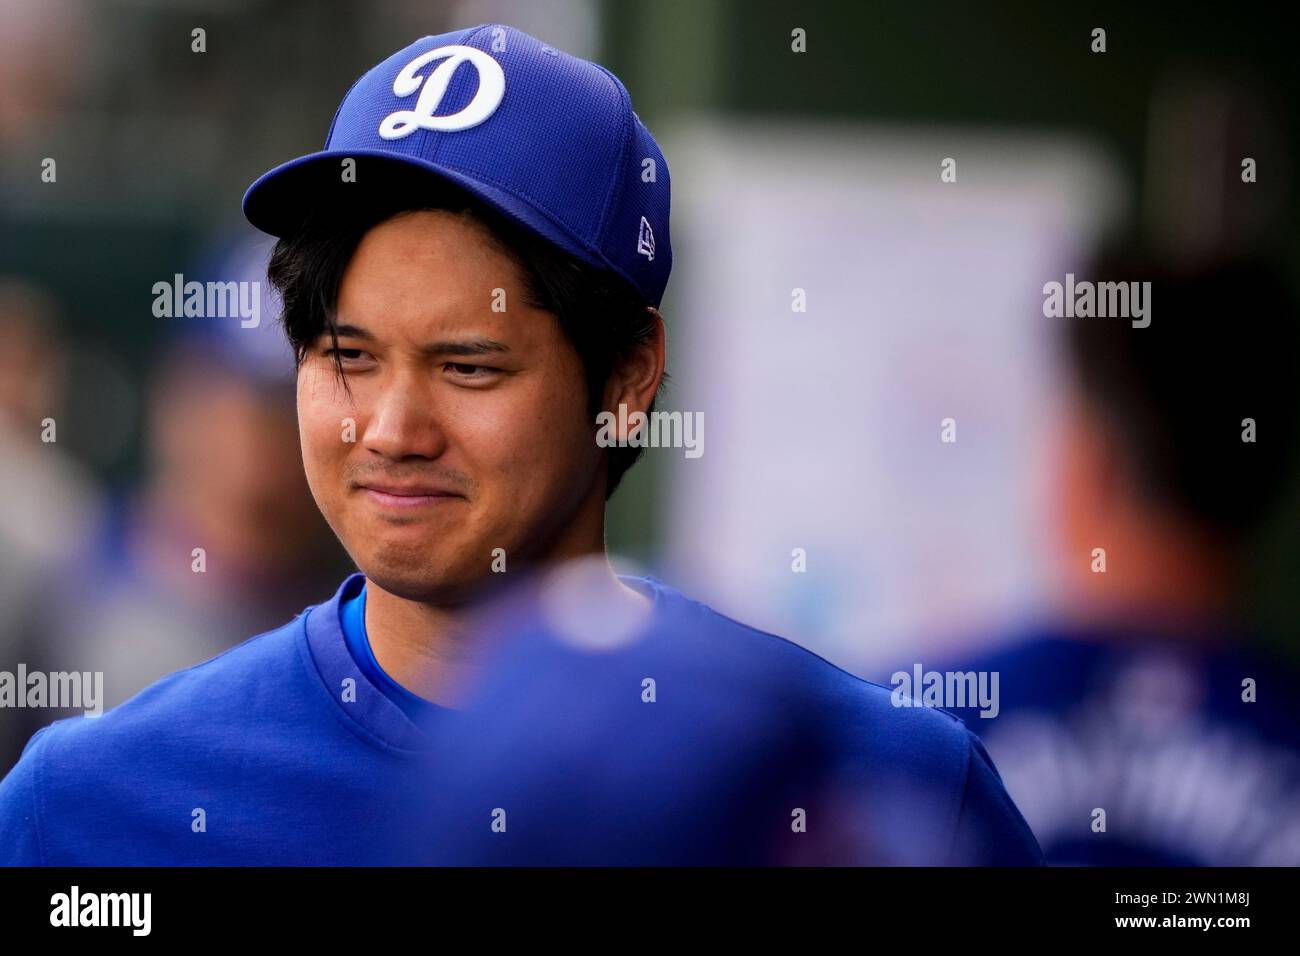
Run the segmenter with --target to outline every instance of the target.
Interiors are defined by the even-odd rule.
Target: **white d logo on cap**
[[[498,62],[484,51],[464,45],[448,45],[426,52],[403,67],[394,80],[392,92],[399,97],[410,96],[423,86],[414,109],[396,111],[387,116],[379,125],[379,135],[387,141],[402,138],[419,129],[438,131],[457,131],[475,126],[487,119],[497,109],[504,95],[505,83],[504,74]],[[472,100],[460,112],[442,117],[434,115],[457,68],[464,62],[472,63],[478,74],[479,86]],[[416,74],[426,63],[445,58],[425,79]]]

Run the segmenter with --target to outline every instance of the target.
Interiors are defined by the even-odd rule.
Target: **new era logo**
[[[648,260],[653,261],[654,258],[655,246],[654,234],[646,218],[642,216],[640,222],[640,226],[637,245],[637,253],[646,256]]]

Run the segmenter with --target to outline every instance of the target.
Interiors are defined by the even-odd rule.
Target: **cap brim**
[[[513,221],[582,260],[603,269],[612,268],[600,255],[584,245],[553,220],[524,200],[496,186],[417,157],[396,156],[387,150],[325,150],[291,160],[263,174],[247,189],[242,206],[245,217],[255,227],[278,238],[292,235],[315,213],[360,208],[382,196],[409,195],[418,202],[420,188],[436,181],[452,184]],[[348,158],[366,161],[357,163],[355,181],[343,182],[341,161]]]

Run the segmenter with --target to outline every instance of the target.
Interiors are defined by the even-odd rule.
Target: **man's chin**
[[[456,605],[470,603],[484,590],[491,573],[487,568],[480,574],[444,572],[430,573],[430,564],[397,564],[380,561],[363,563],[358,561],[358,566],[369,582],[396,597],[415,602],[442,605]]]

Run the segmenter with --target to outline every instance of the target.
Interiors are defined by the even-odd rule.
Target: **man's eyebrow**
[[[508,345],[498,341],[486,338],[475,338],[463,340],[446,340],[427,343],[420,350],[427,355],[444,354],[460,356],[474,356],[507,353],[511,351]],[[375,341],[375,335],[366,329],[352,324],[341,324],[336,327],[337,335],[341,338],[347,337],[370,341]]]
[[[356,338],[369,341],[374,341],[375,337],[372,333],[361,327],[349,324],[341,324],[336,326],[335,330],[338,337],[345,337]]]
[[[463,340],[448,340],[429,343],[422,347],[421,351],[428,355],[445,354],[460,356],[475,356],[498,353],[510,353],[510,347],[496,340],[481,338]]]

